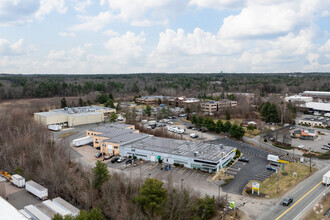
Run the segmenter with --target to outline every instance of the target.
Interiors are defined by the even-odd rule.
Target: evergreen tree
[[[63,108],[67,107],[66,99],[63,97],[61,100],[61,108]]]
[[[147,105],[145,110],[144,111],[147,116],[151,116],[152,109],[151,108],[149,105]]]
[[[102,184],[110,178],[110,175],[106,164],[98,160],[96,163],[96,165],[93,169],[94,183],[94,187],[99,190]]]
[[[230,128],[231,128],[231,124],[230,121],[226,121],[223,127],[223,130],[221,131],[225,132],[229,132]]]
[[[230,120],[231,118],[230,112],[228,111],[226,111],[226,120]]]
[[[166,196],[167,192],[165,188],[163,188],[163,182],[160,181],[156,179],[148,178],[144,183],[139,190],[138,196],[137,196],[133,199],[138,203],[141,208],[143,212],[148,213],[153,219],[154,213],[158,213],[162,210],[162,206],[166,200]]]
[[[98,98],[98,102],[101,104],[105,104],[108,100],[109,99],[107,95],[105,94],[101,94]]]
[[[79,105],[80,107],[84,106],[84,102],[83,102],[82,98],[79,98]]]
[[[223,123],[221,119],[219,119],[216,124],[216,129],[214,130],[218,133],[224,130],[224,128],[222,127],[224,127]]]
[[[112,99],[109,99],[105,104],[106,107],[115,108],[115,107],[114,103]]]
[[[117,114],[114,112],[113,111],[110,115],[110,117],[109,121],[112,123],[114,123],[115,122],[117,118]]]

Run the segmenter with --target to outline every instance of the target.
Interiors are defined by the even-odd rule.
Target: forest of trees
[[[293,73],[291,74],[129,74],[89,75],[18,75],[0,74],[0,99],[37,98],[51,97],[78,96],[86,95],[92,92],[111,93],[120,98],[127,97],[133,97],[139,95],[161,95],[178,96],[183,95],[202,98],[216,92],[252,92],[261,96],[265,96],[270,93],[278,93],[283,94],[298,93],[307,90],[311,90],[330,91],[330,75],[326,73]]]

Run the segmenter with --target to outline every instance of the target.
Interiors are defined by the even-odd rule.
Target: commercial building
[[[302,96],[311,97],[314,99],[312,100],[319,101],[330,101],[330,92],[320,91],[303,91],[305,92],[301,93]]]
[[[310,116],[306,116],[306,117],[299,119],[298,122],[301,125],[305,125],[313,127],[322,127],[327,128],[325,127],[330,127],[330,118],[322,117]]]
[[[0,195],[0,219],[4,219],[23,220],[27,220],[27,218],[22,214],[13,206],[9,203],[3,198]]]
[[[209,101],[201,104],[201,108],[204,113],[207,114],[211,115],[217,112],[228,109],[233,108],[237,106],[237,101],[228,100],[224,99],[226,100],[216,101]]]
[[[168,99],[169,103],[172,107],[178,107],[182,108],[191,107],[193,105],[198,105],[200,104],[200,100],[195,98],[178,97],[174,97],[176,98],[172,98]]]
[[[221,144],[217,144],[200,143],[173,139],[156,137],[146,134],[139,133],[132,125],[113,123],[91,129],[86,131],[86,135],[90,136],[94,138],[94,147],[99,147],[101,152],[106,154],[136,157],[155,162],[161,159],[163,162],[171,164],[177,163],[189,168],[197,168],[209,172],[216,172],[232,160],[236,153],[236,148],[229,146],[225,146]]]
[[[112,123],[106,125],[90,129],[86,131],[86,135],[93,137],[93,146],[96,148],[100,148],[100,152],[107,154],[116,155],[120,155],[120,149],[121,145],[144,138],[149,136],[145,134],[140,134],[138,130],[135,130],[133,125],[121,124],[116,123]]]
[[[298,103],[304,103],[311,102],[314,100],[312,99],[314,98],[300,95],[292,95],[294,96],[289,96],[285,98],[286,103],[287,102]]]
[[[53,109],[48,112],[40,112],[34,113],[34,120],[45,125],[59,125],[71,127],[80,125],[87,124],[102,122],[113,112],[116,112],[116,110],[111,108],[106,107],[94,106],[88,106],[84,107],[80,107],[57,109]]]
[[[304,139],[308,139],[313,140],[317,138],[318,136],[318,131],[313,129],[298,129],[300,130],[295,130],[292,135],[297,138]]]
[[[136,102],[140,104],[151,105],[158,105],[160,99],[161,103],[166,103],[169,101],[167,100],[171,98],[172,97],[166,96],[143,96],[145,97],[140,97],[135,99]]]
[[[182,164],[186,167],[200,169],[209,172],[216,172],[220,169],[228,164],[234,157],[236,153],[236,148],[228,146],[204,143],[198,143],[194,142],[149,136],[149,137],[123,145],[120,150],[120,154],[123,156],[131,156],[155,162],[161,160],[166,163],[173,164],[175,163]]]
[[[308,110],[315,112],[326,114],[326,113],[330,113],[330,103],[314,102],[308,102],[310,103],[306,103],[305,106]]]

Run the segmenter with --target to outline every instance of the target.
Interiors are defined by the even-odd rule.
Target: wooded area
[[[254,93],[258,96],[265,96],[270,93],[278,93],[283,94],[298,93],[306,90],[325,91],[329,91],[330,77],[328,73],[301,73],[279,74],[156,74],[145,74],[79,75],[18,75],[0,74],[0,99],[36,98],[74,96],[82,96],[93,92],[108,93],[112,93],[115,98],[132,98],[137,95],[160,95],[197,97],[201,98],[206,97],[210,94],[218,92],[249,92]]]

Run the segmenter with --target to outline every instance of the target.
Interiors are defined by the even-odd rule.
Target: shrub
[[[184,164],[182,164],[178,165],[182,168],[184,167]]]

